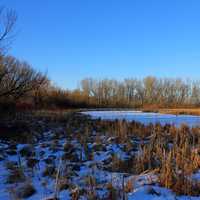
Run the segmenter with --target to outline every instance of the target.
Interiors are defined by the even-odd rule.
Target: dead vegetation
[[[187,108],[188,107],[179,108],[159,108],[157,107],[153,108],[149,107],[151,108],[142,109],[143,112],[156,112],[156,113],[158,112],[164,114],[182,115],[194,115],[199,116],[200,114],[200,109],[198,107],[192,108],[194,107],[189,108],[191,107]]]
[[[178,195],[185,195],[196,196],[200,195],[200,185],[199,180],[193,179],[193,175],[200,169],[200,127],[190,128],[185,125],[178,127],[170,125],[151,124],[145,125],[134,121],[130,122],[117,120],[113,121],[92,120],[88,117],[77,113],[69,113],[60,117],[55,115],[50,117],[34,116],[31,123],[36,123],[33,121],[40,119],[40,129],[38,135],[34,133],[32,141],[28,138],[22,148],[18,149],[15,143],[7,147],[5,153],[9,153],[10,150],[15,151],[18,158],[18,162],[7,162],[6,167],[9,173],[7,177],[7,183],[11,184],[16,183],[25,183],[30,176],[30,172],[37,175],[39,169],[41,172],[41,179],[45,191],[48,186],[45,182],[46,178],[50,179],[55,181],[55,198],[59,199],[59,193],[64,190],[70,191],[72,199],[77,199],[81,196],[86,196],[90,199],[98,199],[98,192],[99,188],[103,188],[107,190],[106,199],[116,199],[116,195],[122,197],[133,190],[135,186],[135,179],[131,178],[125,182],[121,181],[117,186],[113,182],[111,177],[109,182],[101,183],[95,175],[95,171],[102,170],[111,173],[118,173],[124,176],[134,176],[146,172],[153,172],[157,177],[157,184],[170,189]],[[83,178],[78,177],[80,169],[87,166],[91,170],[87,176]],[[37,193],[37,189],[32,185],[26,185],[24,195]],[[13,137],[15,142],[21,141],[21,138]],[[73,179],[77,179],[80,178],[80,183],[73,182]],[[41,151],[36,153],[36,146],[40,147]],[[45,153],[45,148],[50,152],[47,157]],[[57,158],[58,152],[62,152],[61,156]],[[149,192],[151,193],[155,192],[153,188]],[[41,162],[44,167],[40,170]],[[7,143],[12,140],[8,137]]]

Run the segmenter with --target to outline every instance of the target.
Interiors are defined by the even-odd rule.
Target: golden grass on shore
[[[200,113],[200,108],[163,108],[161,109],[142,109],[143,112],[156,112],[164,114],[168,114],[181,115],[198,115],[199,117]]]

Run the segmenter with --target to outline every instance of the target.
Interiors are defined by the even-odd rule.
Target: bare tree
[[[34,70],[28,63],[19,61],[15,58],[10,56],[6,56],[1,58],[0,67],[0,98],[14,98],[16,99],[21,97],[27,93],[37,89],[47,80],[46,76],[41,73]]]
[[[7,9],[4,7],[0,7],[0,51],[3,52],[9,47],[12,42],[15,35],[15,28],[17,19],[17,15],[15,11],[11,9]]]

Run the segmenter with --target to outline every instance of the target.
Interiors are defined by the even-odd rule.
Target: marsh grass
[[[117,172],[137,175],[146,171],[154,171],[158,177],[158,182],[160,185],[170,189],[179,195],[192,195],[196,196],[200,195],[200,183],[192,179],[192,175],[200,169],[200,127],[195,127],[191,128],[186,125],[178,127],[171,125],[152,124],[146,125],[134,121],[130,122],[118,120],[112,121],[93,120],[78,113],[69,112],[71,113],[54,114],[51,117],[49,113],[38,113],[32,116],[31,121],[26,119],[23,123],[33,126],[37,125],[36,121],[42,120],[40,124],[38,134],[33,134],[32,130],[29,134],[32,134],[33,140],[26,140],[31,144],[38,139],[42,139],[44,136],[41,132],[50,130],[55,132],[50,148],[56,152],[58,148],[63,150],[62,162],[69,161],[80,165],[84,160],[88,161],[92,161],[95,153],[107,151],[107,146],[115,144],[122,146],[121,150],[129,156],[124,159],[119,158],[114,152],[110,160],[102,164],[105,169],[111,172]],[[72,199],[79,199],[81,190],[78,186],[73,188],[70,184],[69,179],[62,179],[63,176],[73,176],[73,169],[70,173],[68,168],[62,168],[62,175],[58,174],[59,168],[52,163],[47,163],[43,175],[55,179],[57,192],[65,188],[69,188],[72,195]],[[7,168],[10,172],[7,182],[15,182],[23,180],[24,176],[19,167],[12,163],[8,164]],[[35,157],[34,148],[29,152],[28,150],[23,152],[24,158],[27,159],[28,167],[34,167],[38,162]],[[96,189],[98,185],[91,176],[85,181],[92,191],[89,195],[93,200],[96,196]],[[113,185],[112,181],[105,186],[109,192],[109,199],[115,199],[118,191]],[[125,193],[130,192],[134,186],[131,181],[124,184],[124,189]],[[83,151],[77,149],[70,141],[76,139]],[[58,146],[58,141],[61,137],[67,139],[63,146]],[[81,156],[77,156],[77,152],[81,152]],[[62,126],[62,130],[55,129]],[[26,156],[30,154],[30,159]]]

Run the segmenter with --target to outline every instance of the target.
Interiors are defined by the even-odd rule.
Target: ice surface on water
[[[98,118],[109,120],[122,119],[124,119],[128,121],[132,121],[132,120],[140,122],[146,124],[152,123],[154,124],[158,122],[162,124],[162,125],[167,124],[173,124],[177,126],[179,126],[184,123],[192,127],[195,126],[200,126],[200,116],[188,115],[176,115],[168,114],[152,113],[148,112],[148,113],[137,111],[85,111],[87,112],[82,112],[83,114],[87,114],[91,116],[91,117],[95,119]]]

